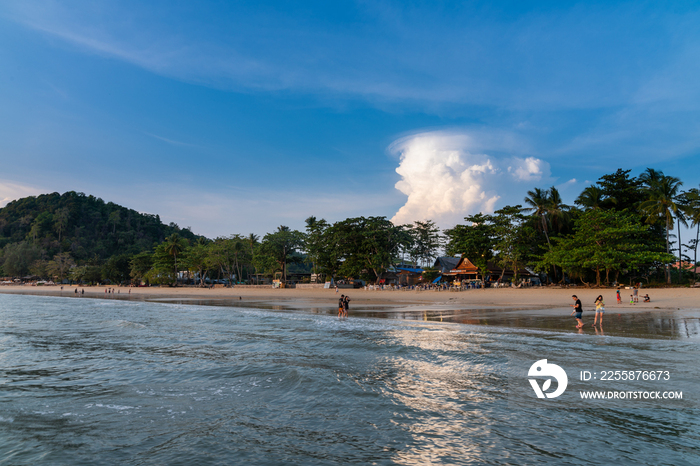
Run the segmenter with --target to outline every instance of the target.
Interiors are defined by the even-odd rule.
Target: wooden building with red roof
[[[481,278],[481,270],[472,262],[468,258],[464,257],[460,259],[455,268],[442,275],[453,277],[457,280],[476,280]],[[514,271],[508,268],[504,269],[491,261],[488,261],[487,264],[485,277],[486,281],[498,281],[499,279],[510,280],[515,276]],[[518,278],[532,277],[533,275],[521,266],[518,270]]]

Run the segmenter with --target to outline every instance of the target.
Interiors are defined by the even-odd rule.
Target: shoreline
[[[64,285],[63,291],[57,286],[0,286],[0,293],[5,294],[142,301],[157,303],[251,308],[277,311],[337,315],[337,301],[341,294],[348,294],[351,298],[350,317],[367,317],[528,329],[647,338],[694,338],[700,336],[700,288],[641,289],[640,297],[649,291],[652,302],[631,305],[629,301],[616,304],[615,289],[564,289],[560,288],[488,289],[460,291],[404,291],[345,289],[336,293],[334,289],[216,288],[116,287],[114,294],[105,294],[105,287],[80,287]],[[581,331],[576,331],[571,313],[572,294],[577,294],[583,303],[585,328]],[[593,302],[601,293],[606,301],[603,329],[590,326],[595,316]],[[75,295],[75,289],[85,289],[85,295]]]
[[[636,304],[629,304],[629,295],[625,301],[626,290],[622,290],[622,303],[618,304],[615,298],[615,289],[570,289],[539,287],[515,289],[511,288],[491,288],[462,291],[424,291],[408,290],[402,291],[382,290],[342,289],[337,293],[332,289],[223,288],[163,287],[96,287],[64,285],[63,291],[57,286],[39,286],[8,285],[0,287],[0,293],[57,296],[73,296],[76,289],[85,291],[84,297],[129,297],[141,299],[183,299],[228,300],[238,298],[248,301],[297,301],[334,306],[342,293],[351,296],[353,307],[361,306],[384,305],[402,308],[418,306],[439,307],[448,306],[513,309],[518,308],[569,308],[572,301],[571,296],[575,294],[581,299],[585,310],[591,310],[596,296],[603,295],[608,311],[621,313],[662,310],[700,311],[700,288],[657,288],[640,290],[640,302]],[[641,296],[650,293],[651,303],[642,303]],[[114,288],[115,294],[105,294],[105,288]]]

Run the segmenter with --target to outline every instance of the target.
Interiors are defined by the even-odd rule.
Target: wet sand
[[[289,312],[310,312],[330,315],[337,313],[337,301],[341,294],[347,294],[351,297],[350,316],[430,321],[506,327],[652,338],[693,338],[700,334],[700,289],[680,288],[640,289],[640,304],[629,304],[631,290],[621,289],[622,304],[616,302],[615,289],[558,288],[490,289],[460,291],[400,291],[348,289],[303,289],[241,288],[148,287],[140,288],[117,287],[114,294],[105,294],[105,287],[85,287],[84,298],[121,299],[142,300],[154,302],[218,306],[242,306]],[[65,286],[62,292],[59,287],[1,286],[0,293],[9,293],[75,297],[75,287]],[[576,294],[583,303],[585,328],[580,332],[575,329],[575,320],[571,316],[572,294]],[[606,311],[602,329],[592,327],[594,315],[594,299],[601,294],[605,297]],[[641,303],[641,296],[648,292],[651,298],[651,303]]]

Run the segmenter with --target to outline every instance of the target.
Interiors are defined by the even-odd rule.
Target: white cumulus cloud
[[[526,148],[514,135],[508,133],[435,131],[417,134],[398,140],[390,146],[389,151],[399,155],[400,163],[396,171],[401,177],[394,187],[407,196],[406,202],[392,218],[393,223],[400,224],[429,219],[444,227],[450,227],[462,221],[465,216],[480,212],[489,213],[505,204],[521,204],[527,190],[534,187],[535,183],[549,181],[550,169],[548,162],[531,156],[525,157],[520,155]]]

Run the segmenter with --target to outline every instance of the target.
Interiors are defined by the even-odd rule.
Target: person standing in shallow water
[[[342,294],[338,302],[338,317],[342,317],[344,313],[345,302],[345,298],[344,294]]]
[[[344,299],[343,313],[346,318],[348,316],[349,304],[349,296],[346,295]]]
[[[604,305],[604,301],[602,295],[600,295],[596,298],[595,303],[595,316],[593,326],[596,326],[599,318],[600,320],[600,324],[602,329],[602,321],[605,310]]]
[[[582,305],[580,300],[576,295],[572,295],[572,299],[576,302],[572,305],[574,308],[571,314],[571,316],[575,314],[575,318],[578,322],[578,324],[575,328],[582,328],[584,324],[583,325],[582,316]]]

